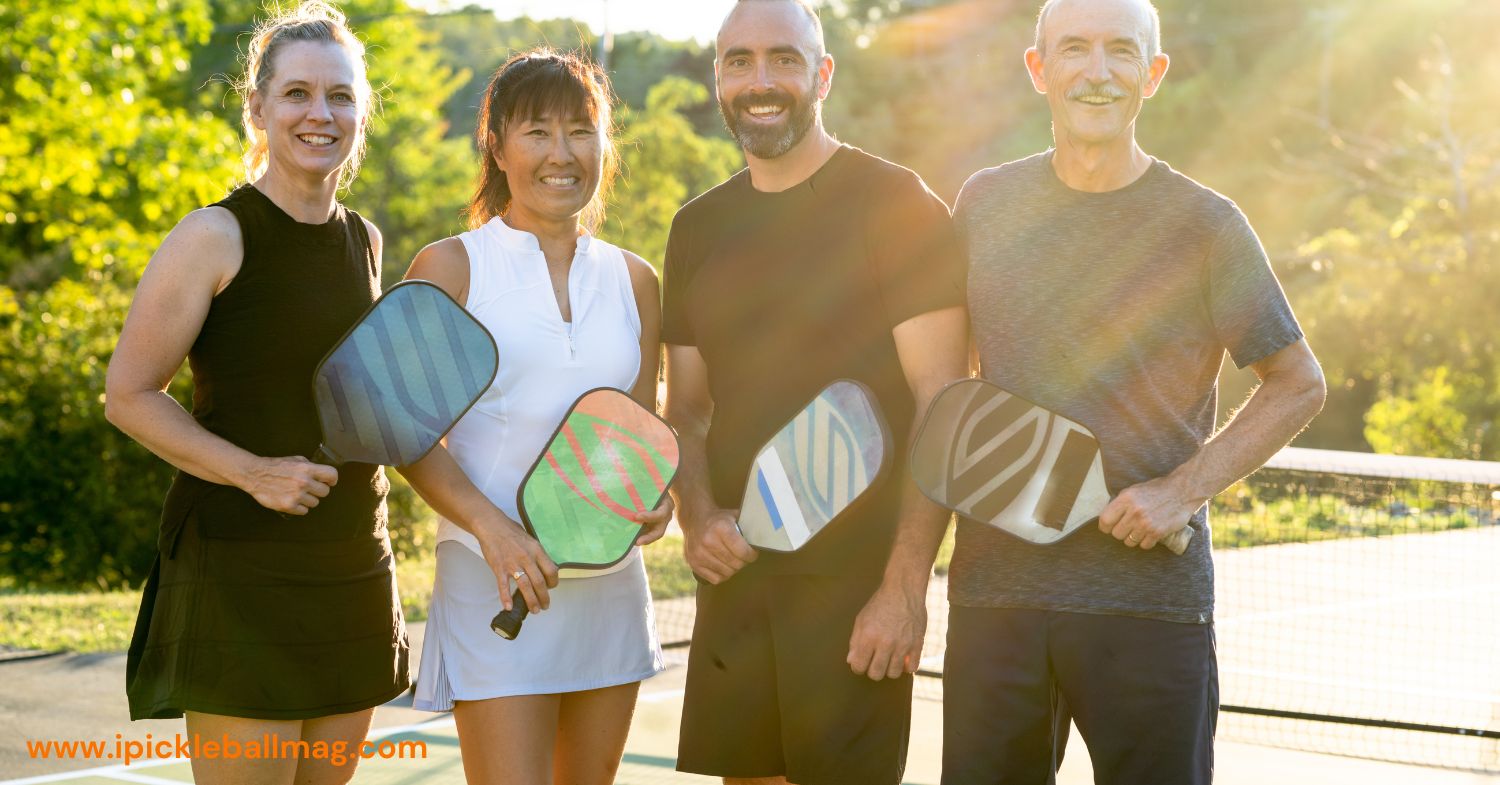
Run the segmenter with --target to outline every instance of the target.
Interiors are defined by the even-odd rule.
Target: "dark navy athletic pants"
[[[1214,734],[1218,709],[1218,681],[1212,624],[1177,623],[1123,616],[997,608],[973,608],[951,607],[944,670],[944,718],[943,785],[1049,785],[1061,761],[1071,717],[1086,743],[1098,785],[1207,785],[1212,779]]]

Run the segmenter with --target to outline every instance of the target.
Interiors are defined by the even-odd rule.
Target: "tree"
[[[1444,39],[1437,39],[1411,79],[1395,79],[1392,94],[1400,97],[1357,127],[1326,125],[1327,153],[1314,157],[1287,156],[1290,170],[1337,178],[1336,191],[1345,205],[1341,222],[1297,246],[1294,272],[1301,280],[1298,297],[1308,332],[1316,341],[1332,387],[1364,391],[1375,403],[1364,418],[1364,434],[1375,449],[1412,450],[1418,446],[1449,457],[1500,457],[1500,436],[1493,425],[1500,417],[1500,392],[1494,384],[1500,369],[1500,324],[1491,315],[1493,292],[1500,290],[1500,141],[1489,118],[1466,97],[1483,88],[1486,73],[1500,64],[1495,55],[1458,61]],[[1433,430],[1425,439],[1413,435],[1414,422]],[[1455,416],[1439,415],[1432,407],[1450,408]]]
[[[698,135],[684,112],[710,100],[707,88],[681,77],[667,77],[651,88],[643,108],[636,110],[625,107],[618,113],[622,174],[612,197],[603,236],[612,242],[636,253],[660,269],[673,216],[682,204],[722,181],[740,167],[743,159],[737,147],[728,140]]]
[[[133,285],[159,240],[181,215],[221,196],[234,168],[237,144],[229,125],[202,110],[173,103],[186,77],[191,47],[207,39],[211,25],[205,2],[187,0],[148,10],[133,2],[39,0],[0,8],[0,282],[0,424],[0,572],[26,583],[119,585],[137,579],[151,562],[162,495],[171,470],[103,419],[103,376]]]
[[[1449,380],[1449,369],[1442,366],[1424,372],[1422,380],[1404,390],[1404,398],[1386,391],[1365,414],[1365,437],[1376,452],[1389,454],[1461,458],[1476,458],[1481,445],[1469,425],[1459,392]]]

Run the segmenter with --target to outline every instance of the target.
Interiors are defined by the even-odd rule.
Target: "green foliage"
[[[133,3],[47,1],[0,8],[0,155],[0,338],[6,348],[0,355],[0,481],[0,574],[16,575],[33,584],[119,586],[139,578],[151,561],[161,498],[170,476],[169,468],[109,425],[103,418],[103,376],[134,283],[155,245],[181,214],[223,193],[236,144],[227,125],[201,111],[168,104],[185,75],[190,48],[208,38],[209,22],[203,2],[160,3],[155,9]]]
[[[0,647],[35,651],[118,652],[127,649],[141,597],[139,592],[121,590],[109,592],[59,593],[0,593]]]
[[[0,574],[22,575],[33,585],[58,586],[87,581],[102,588],[124,585],[141,577],[153,558],[161,499],[170,479],[170,469],[103,419],[104,373],[116,338],[118,321],[128,306],[128,292],[108,281],[82,282],[64,278],[44,292],[22,293],[7,313],[0,313],[0,341],[13,348],[0,355],[0,377],[22,383],[0,387],[0,462]]]
[[[660,269],[673,216],[682,204],[728,177],[743,163],[739,149],[727,140],[697,135],[684,111],[709,101],[709,91],[700,84],[678,77],[667,77],[652,87],[641,110],[622,109],[619,115],[622,176],[617,184],[602,235],[611,242],[636,253]]]
[[[1458,392],[1449,380],[1449,370],[1446,366],[1427,371],[1422,380],[1403,395],[1385,392],[1365,414],[1365,436],[1377,453],[1455,458],[1470,458],[1479,445],[1475,442],[1464,410],[1460,408]]]
[[[477,158],[468,139],[448,136],[449,125],[443,113],[444,104],[461,89],[471,73],[460,66],[445,64],[436,34],[425,29],[414,16],[389,16],[358,28],[367,42],[371,81],[382,94],[382,111],[370,131],[367,158],[345,202],[374,222],[384,231],[383,280],[387,286],[399,279],[422,246],[464,230],[461,215],[477,171]],[[358,4],[346,4],[346,12],[355,16]]]
[[[670,533],[658,541],[643,548],[642,552],[653,598],[659,600],[693,596],[696,590],[696,579],[682,557],[684,544],[681,534]]]
[[[61,277],[81,277],[89,270],[101,271],[119,281],[134,282],[160,235],[180,215],[223,192],[225,167],[217,163],[231,158],[236,145],[228,127],[201,112],[166,102],[186,73],[191,47],[207,38],[209,21],[203,1],[145,3],[39,1],[0,7],[0,154],[0,281],[16,289],[39,291]]]

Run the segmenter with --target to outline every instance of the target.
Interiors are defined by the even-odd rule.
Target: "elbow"
[[[1309,421],[1322,411],[1326,402],[1328,393],[1326,379],[1320,366],[1316,363],[1312,363],[1308,373],[1304,374],[1299,397],[1305,407],[1306,415]]]
[[[106,385],[104,408],[104,416],[106,421],[117,428],[121,428],[122,408],[120,401],[120,396],[117,391],[112,390]]]
[[[131,406],[132,394],[130,390],[121,387],[106,380],[104,402],[104,414],[106,421],[123,432],[130,434],[128,425],[132,412]]]

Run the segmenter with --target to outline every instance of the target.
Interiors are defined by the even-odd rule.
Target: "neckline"
[[[495,215],[483,226],[494,232],[503,245],[518,250],[541,253],[539,240],[534,234],[513,227],[504,221],[503,216]],[[575,250],[574,261],[590,252],[594,241],[593,235],[586,227],[580,226],[580,232]]]
[[[1147,169],[1133,181],[1119,188],[1100,192],[1078,190],[1068,185],[1057,172],[1053,164],[1053,159],[1056,153],[1056,148],[1050,148],[1040,156],[1044,171],[1044,176],[1052,188],[1058,192],[1077,199],[1106,199],[1126,195],[1145,186],[1148,182],[1154,180],[1165,165],[1162,161],[1148,154],[1150,163]]]
[[[292,231],[296,232],[301,239],[330,244],[341,242],[345,237],[346,209],[335,200],[333,213],[328,220],[322,223],[314,224],[298,221],[267,195],[261,191],[252,183],[247,183],[242,187],[251,192],[253,198],[257,199],[267,206],[272,217]]]
[[[845,143],[840,143],[831,156],[817,169],[807,177],[790,187],[780,191],[761,191],[754,187],[748,166],[741,171],[744,189],[759,199],[777,199],[794,197],[810,193],[817,193],[820,187],[841,168],[843,160],[856,149]]]

